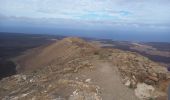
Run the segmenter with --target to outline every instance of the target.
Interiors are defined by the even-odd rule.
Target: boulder
[[[135,94],[138,98],[143,99],[151,99],[153,96],[155,89],[153,86],[145,84],[146,83],[139,83],[138,82],[137,87],[135,90]]]
[[[127,80],[125,83],[125,86],[130,87],[131,82],[129,81],[131,80]]]

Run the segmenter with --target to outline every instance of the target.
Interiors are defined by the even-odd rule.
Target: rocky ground
[[[77,38],[66,38],[62,40],[52,44],[40,50],[37,49],[18,58],[16,60],[19,66],[18,67],[19,74],[9,77],[5,78],[0,81],[0,99],[5,100],[167,100],[167,88],[170,81],[170,75],[165,67],[146,58],[136,53],[131,52],[127,52],[116,49],[106,49],[98,47],[81,39]]]

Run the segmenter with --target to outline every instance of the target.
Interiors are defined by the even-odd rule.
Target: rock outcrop
[[[140,55],[136,53],[128,52],[117,50],[117,51],[115,50],[113,54],[114,57],[117,57],[115,58],[113,58],[114,63],[118,68],[121,74],[122,78],[122,82],[127,86],[131,88],[136,89],[136,93],[140,98],[149,99],[155,99],[160,96],[166,96],[167,94],[167,90],[166,92],[165,88],[163,92],[162,89],[169,86],[167,84],[165,85],[167,86],[163,87],[160,85],[163,84],[166,79],[168,84],[170,81],[167,69],[163,66],[150,60],[147,58]],[[151,91],[155,91],[152,94],[152,95],[146,92],[146,91],[150,91],[150,88],[152,87]],[[141,97],[142,94],[145,97]],[[145,95],[146,94],[148,95]]]

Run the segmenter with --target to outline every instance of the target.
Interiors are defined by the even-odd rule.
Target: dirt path
[[[139,100],[135,95],[133,90],[132,90],[128,88],[124,85],[121,82],[120,77],[118,71],[118,69],[110,64],[111,63],[98,61],[95,64],[96,68],[97,69],[89,73],[86,73],[87,77],[91,78],[94,83],[101,87],[102,92],[101,95],[103,99],[104,100]]]

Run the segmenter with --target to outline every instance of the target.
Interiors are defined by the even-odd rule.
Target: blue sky
[[[93,29],[98,30],[96,29],[121,30],[140,30],[144,31],[149,30],[159,31],[170,32],[170,0],[0,0],[0,27],[9,26],[14,26],[45,27],[62,28],[66,28],[89,29]]]

